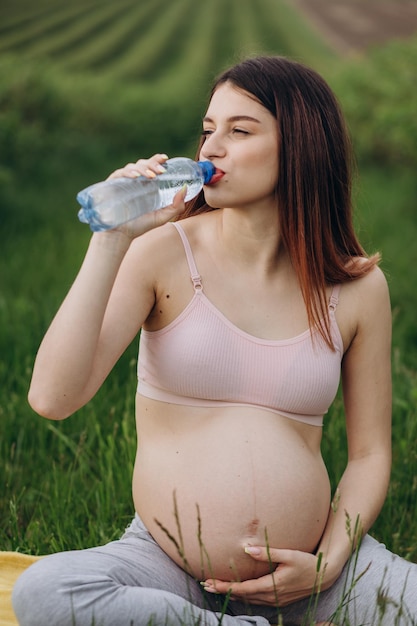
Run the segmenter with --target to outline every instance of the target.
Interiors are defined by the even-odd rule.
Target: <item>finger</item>
[[[134,178],[141,176],[149,178],[153,178],[157,175],[166,171],[163,165],[168,158],[167,154],[157,154],[148,159],[140,159],[135,162],[128,163],[123,167],[116,170],[108,176],[108,179],[112,179],[121,177]]]
[[[185,184],[174,196],[172,204],[162,208],[154,212],[154,214],[161,217],[165,222],[180,214],[185,210],[185,198],[187,191],[187,187]]]
[[[169,158],[168,155],[161,153],[157,153],[147,159],[140,159],[136,162],[139,163],[145,161],[146,161],[153,165],[161,164],[163,163]]]
[[[249,596],[256,595],[267,592],[268,594],[273,588],[273,583],[270,576],[266,577],[262,577],[258,579],[249,580],[241,582],[231,582],[209,579],[201,583],[205,590],[211,593],[231,594],[241,596]]]
[[[184,184],[182,188],[176,193],[173,199],[172,205],[176,208],[181,208],[181,210],[185,210],[185,199],[187,192],[188,189],[186,184]]]
[[[222,581],[216,581],[214,586],[207,586],[202,583],[207,592],[227,595],[230,599],[235,600],[245,601],[255,605],[280,606],[279,592],[277,588],[259,590],[252,592],[243,585],[245,584],[235,583],[226,583]]]
[[[156,154],[146,160],[142,159],[139,160],[134,164],[136,169],[143,175],[152,178],[159,174],[166,172],[164,164],[169,157],[165,154]]]
[[[135,163],[130,163],[121,168],[117,169],[108,176],[107,180],[119,178],[123,177],[126,178],[136,178],[141,175],[144,175],[145,169],[142,171],[137,167]]]
[[[233,583],[225,581],[218,580],[212,579],[205,580],[200,583],[204,590],[210,593],[227,594],[232,592]]]
[[[254,559],[260,561],[275,563],[282,563],[288,561],[291,555],[292,551],[279,549],[256,546],[246,546],[244,549],[245,553],[252,557]]]
[[[171,221],[181,215],[185,209],[184,199],[186,192],[186,188],[182,188],[175,196],[172,204],[168,206],[155,211],[151,215],[154,220],[154,226],[160,226],[164,224],[169,221]]]

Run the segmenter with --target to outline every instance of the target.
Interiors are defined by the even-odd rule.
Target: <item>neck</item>
[[[224,209],[217,212],[218,221],[217,225],[218,235],[229,255],[235,257],[238,262],[252,267],[256,266],[264,268],[264,271],[273,271],[286,260],[288,256],[283,244],[279,228],[278,216],[276,209],[273,215],[260,212],[254,214],[228,209]]]

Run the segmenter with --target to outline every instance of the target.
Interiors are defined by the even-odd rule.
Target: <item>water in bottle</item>
[[[166,171],[151,179],[141,176],[134,178],[116,178],[94,184],[79,192],[76,199],[82,207],[78,213],[80,221],[89,224],[92,231],[101,231],[114,228],[144,214],[171,204],[175,195],[183,186],[187,185],[186,201],[191,199],[197,195],[205,184],[209,183],[216,171],[215,165],[208,161],[202,161],[196,162],[190,159],[182,157],[177,157],[166,161],[163,166]]]

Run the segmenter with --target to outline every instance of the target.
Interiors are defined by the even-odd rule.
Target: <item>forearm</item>
[[[88,400],[84,395],[97,354],[100,333],[106,308],[120,265],[129,246],[129,241],[124,235],[117,233],[108,234],[102,233],[93,236],[83,263],[74,283],[51,324],[40,346],[35,362],[29,396],[29,402],[38,413],[53,419],[60,419],[68,416]]]
[[[389,482],[391,460],[389,450],[378,454],[374,454],[349,462],[340,482],[331,506],[326,527],[317,550],[317,555],[322,554],[322,571],[325,564],[323,588],[327,588],[337,579],[360,539],[370,528],[379,514],[385,499]]]

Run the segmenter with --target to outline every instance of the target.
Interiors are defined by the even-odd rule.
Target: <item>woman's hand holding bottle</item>
[[[175,196],[172,204],[164,208],[146,213],[135,219],[131,220],[108,231],[105,231],[101,234],[120,232],[130,240],[132,240],[148,231],[172,220],[177,217],[184,211],[185,207],[184,201],[187,189],[185,185]],[[134,163],[129,163],[123,167],[114,171],[106,180],[110,180],[120,178],[130,178],[134,179],[141,176],[151,179],[164,172],[164,164],[168,157],[166,154],[156,154],[148,159],[140,159]]]

